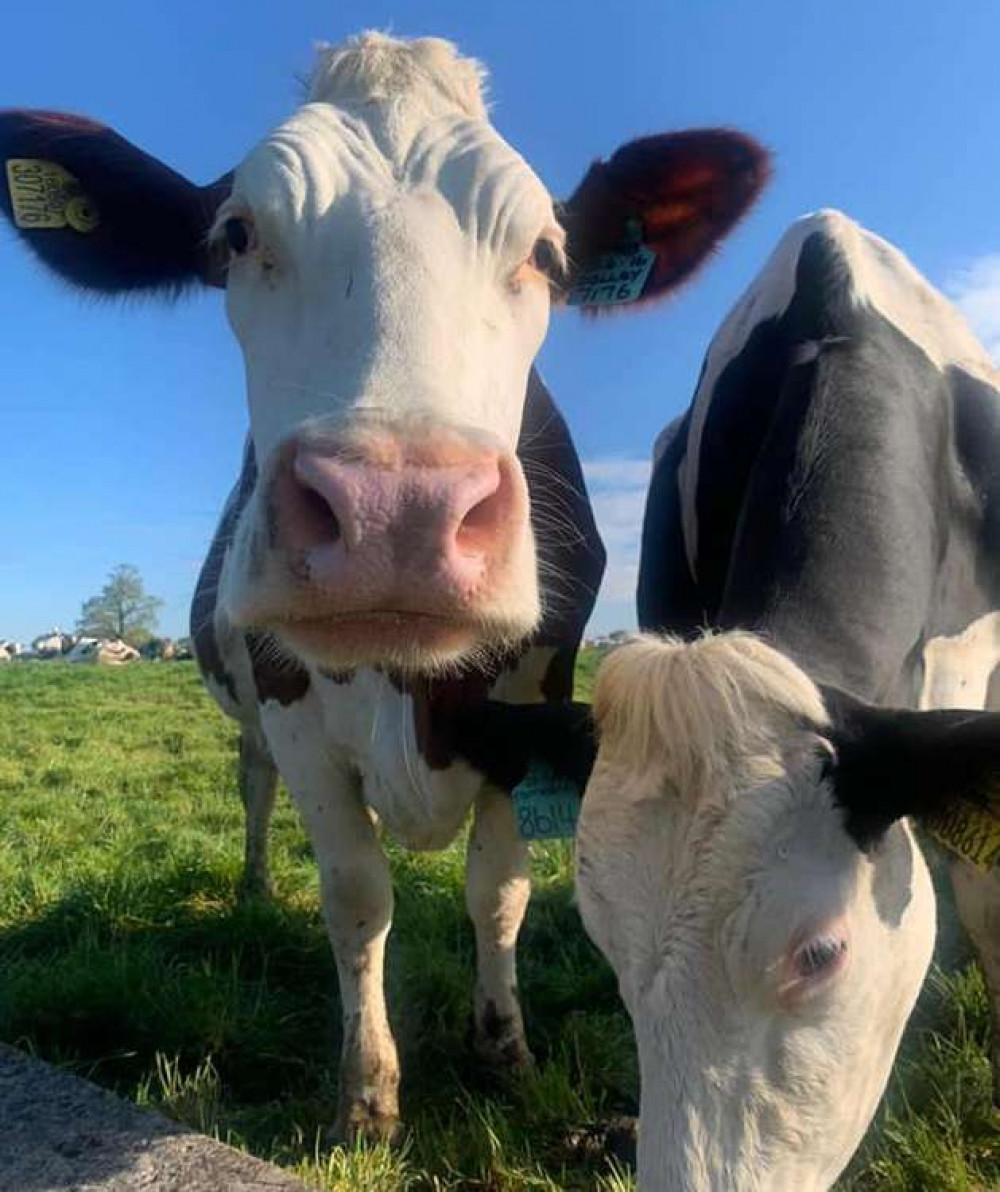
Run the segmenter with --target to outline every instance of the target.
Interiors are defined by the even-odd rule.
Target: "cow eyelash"
[[[565,257],[561,245],[549,236],[543,235],[536,240],[529,255],[521,264],[510,278],[508,284],[512,293],[519,294],[524,283],[533,277],[545,279],[551,289],[558,290],[563,287],[567,273]]]
[[[244,256],[255,247],[256,239],[252,220],[245,216],[233,215],[225,220],[221,229],[221,234],[232,256],[237,257]]]
[[[828,969],[841,958],[847,949],[846,940],[832,936],[819,936],[809,941],[796,953],[796,966],[801,976],[807,978],[816,977]]]
[[[560,246],[551,238],[544,236],[535,241],[529,261],[530,265],[549,280],[553,285],[559,285],[565,280],[566,270],[565,256]]]

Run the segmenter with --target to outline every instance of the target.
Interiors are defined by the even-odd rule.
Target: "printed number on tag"
[[[925,827],[929,834],[948,848],[986,873],[1000,864],[1000,819],[989,811],[972,805],[962,800],[957,800],[947,810],[925,822]]]

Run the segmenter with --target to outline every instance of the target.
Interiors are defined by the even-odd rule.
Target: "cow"
[[[392,884],[378,833],[382,826],[412,849],[440,848],[453,839],[472,809],[466,896],[478,943],[473,1034],[484,1059],[515,1070],[530,1061],[516,989],[515,943],[528,898],[528,856],[505,797],[451,751],[451,713],[489,694],[506,701],[567,700],[574,655],[599,583],[603,559],[577,456],[564,424],[534,367],[554,299],[578,305],[640,305],[670,292],[695,271],[754,201],[768,175],[767,153],[734,130],[696,130],[641,138],[593,165],[569,200],[557,206],[538,178],[488,121],[482,68],[440,39],[403,41],[371,32],[321,51],[302,105],[222,179],[199,188],[101,125],[72,115],[15,111],[0,115],[0,153],[7,161],[6,211],[30,249],[68,282],[98,293],[177,292],[197,284],[224,286],[230,323],[244,352],[250,424],[241,473],[224,510],[193,601],[191,633],[208,688],[241,726],[240,787],[248,811],[247,878],[251,888],[266,886],[265,835],[279,771],[296,803],[318,860],[323,908],[338,971],[344,1019],[336,1134],[391,1137],[397,1128],[399,1068],[383,995],[383,954],[392,914]]]
[[[32,641],[30,649],[34,657],[44,660],[49,660],[61,657],[73,649],[79,639],[76,635],[65,634],[56,628],[47,634],[41,635]]]
[[[993,1017],[994,1098],[1000,1103],[1000,801],[1000,716],[996,715],[1000,593],[1000,391],[992,363],[958,313],[895,248],[837,212],[825,211],[796,222],[711,341],[691,407],[658,440],[643,529],[637,611],[646,636],[610,655],[597,675],[593,721],[584,707],[469,710],[460,726],[460,753],[510,790],[538,760],[586,790],[579,818],[576,887],[584,925],[615,971],[637,1035],[642,1085],[638,1164],[642,1191],[830,1187],[871,1121],[929,962],[935,937],[935,906],[926,866],[907,819],[926,825],[959,849],[951,873],[960,915],[982,961]],[[499,766],[489,762],[500,740],[515,741]]]
[[[651,479],[642,544],[637,606],[642,627],[686,635],[707,626],[758,629],[813,677],[875,704],[915,708],[1000,709],[1000,374],[955,307],[893,246],[836,211],[823,211],[796,221],[713,340],[691,408]],[[981,960],[993,1013],[994,1100],[1000,1107],[1000,872],[985,873],[958,857],[950,870],[958,911]]]
[[[141,652],[119,639],[101,639],[84,637],[79,639],[66,656],[66,661],[73,663],[92,663],[103,666],[120,666],[139,660]]]
[[[176,661],[178,649],[177,644],[169,638],[162,638],[154,637],[143,643],[139,650],[140,655],[143,659],[151,661]]]

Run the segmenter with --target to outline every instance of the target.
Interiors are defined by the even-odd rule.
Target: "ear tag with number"
[[[615,252],[602,255],[588,268],[582,271],[576,279],[567,299],[569,305],[606,306],[625,304],[636,301],[641,295],[656,260],[656,254],[642,244],[643,229],[640,220],[632,218],[627,222],[620,248]]]
[[[6,163],[6,171],[15,227],[27,230],[71,228],[80,233],[90,233],[98,227],[100,221],[96,206],[80,190],[77,180],[61,166],[55,163],[37,159],[10,158]]]
[[[532,764],[523,780],[513,789],[512,796],[519,835],[525,840],[567,839],[574,837],[581,803],[581,794],[573,782],[556,776],[549,766],[537,762]]]
[[[995,867],[1000,867],[1000,814],[995,814],[991,809],[979,807],[961,799],[956,799],[947,809],[923,822],[924,829],[935,839],[983,872],[988,872]]]

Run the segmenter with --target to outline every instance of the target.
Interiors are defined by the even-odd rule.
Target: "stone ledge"
[[[0,1043],[0,1192],[305,1192],[306,1186],[286,1172],[196,1133],[153,1112],[143,1110],[98,1087]]]

